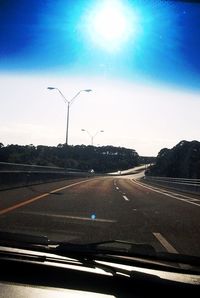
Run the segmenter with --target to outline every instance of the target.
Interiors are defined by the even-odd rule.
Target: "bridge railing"
[[[19,187],[36,184],[54,181],[57,180],[73,179],[74,178],[89,177],[93,175],[91,172],[82,171],[77,169],[67,168],[55,167],[35,165],[22,164],[10,163],[0,162],[0,190],[9,189],[13,187]]]
[[[188,192],[196,193],[200,194],[200,179],[193,179],[181,178],[165,177],[149,176],[145,176],[143,180],[151,183],[169,187],[174,189],[187,191]]]
[[[34,172],[70,172],[68,171],[77,172],[83,172],[82,170],[78,169],[70,168],[66,168],[51,166],[46,166],[27,164],[10,163],[4,162],[0,162],[0,172],[13,172],[18,171],[23,172],[21,171]]]

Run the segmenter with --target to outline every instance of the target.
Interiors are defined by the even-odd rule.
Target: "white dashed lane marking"
[[[129,200],[124,194],[123,197],[126,201],[130,201]]]
[[[120,189],[117,185],[115,180],[114,179],[114,184],[115,188],[122,196],[125,201],[129,201],[129,198],[125,195],[127,194],[120,190]]]

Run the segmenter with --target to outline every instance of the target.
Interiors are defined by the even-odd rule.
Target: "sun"
[[[128,23],[125,16],[123,12],[120,8],[120,4],[115,1],[111,1],[104,3],[104,4],[101,9],[96,15],[94,18],[93,23],[95,32],[99,35],[99,37],[103,39],[108,42],[111,41],[111,42],[115,42],[122,38],[124,33],[125,33],[128,26]]]
[[[133,12],[130,12],[130,9],[122,1],[118,0],[103,0],[93,8],[90,12],[88,16],[88,27],[90,36],[95,44],[103,48],[110,51],[116,50],[120,48],[133,34],[135,30],[136,16],[133,15]]]

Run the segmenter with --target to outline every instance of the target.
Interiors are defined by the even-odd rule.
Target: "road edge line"
[[[200,205],[194,202],[188,201],[187,200],[183,198],[179,198],[176,196],[175,195],[179,195],[179,196],[181,195],[177,193],[173,193],[174,195],[165,192],[167,191],[161,188],[158,188],[161,190],[158,190],[151,186],[152,187],[143,184],[143,183],[137,181],[132,179],[130,179],[131,182],[142,187],[150,190],[161,194],[175,199],[186,203],[194,205],[200,207]]]

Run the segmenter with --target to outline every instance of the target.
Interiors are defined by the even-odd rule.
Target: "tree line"
[[[13,144],[5,146],[0,142],[0,162],[18,163],[47,166],[55,166],[60,167],[77,169],[86,171],[92,169],[98,172],[108,172],[122,170],[130,168],[136,166],[140,163],[140,159],[138,153],[133,149],[128,149],[123,147],[105,146],[97,147],[93,146],[77,145],[75,146],[59,144],[58,146],[45,146],[41,145],[35,146],[31,144],[23,146]]]
[[[191,141],[191,142],[183,140],[176,145],[172,149],[164,148],[159,152],[154,165],[145,173],[148,175],[157,176],[174,177],[181,178],[200,179],[200,142],[196,141]]]

